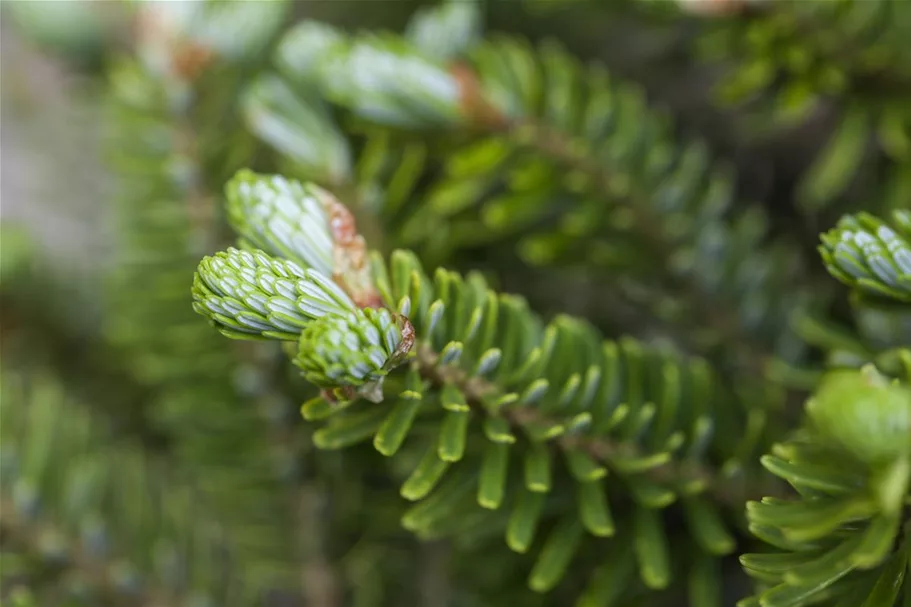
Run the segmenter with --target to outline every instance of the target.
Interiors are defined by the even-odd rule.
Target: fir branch
[[[435,417],[439,435],[400,491],[417,505],[403,517],[403,524],[426,539],[445,536],[460,525],[446,518],[449,491],[462,493],[481,468],[476,504],[496,511],[512,488],[501,464],[512,450],[525,460],[525,486],[535,507],[527,513],[517,506],[523,532],[509,525],[507,541],[515,551],[527,551],[546,495],[555,483],[552,460],[557,453],[568,463],[569,479],[579,487],[579,512],[563,512],[560,523],[574,544],[559,549],[569,559],[586,529],[594,538],[614,535],[614,521],[602,492],[608,470],[629,485],[629,495],[637,505],[662,509],[679,499],[698,514],[690,521],[698,543],[710,554],[728,553],[734,546],[706,497],[710,493],[717,503],[737,506],[755,490],[747,456],[755,446],[764,422],[760,411],[725,411],[726,399],[703,361],[675,359],[632,342],[603,342],[585,323],[560,316],[544,327],[519,298],[495,294],[478,275],[461,276],[439,269],[431,282],[414,255],[398,250],[387,264],[376,255],[372,267],[373,280],[387,310],[327,310],[295,320],[299,335],[297,361],[328,394],[303,405],[304,418],[329,420],[313,437],[318,448],[339,449],[373,438],[374,448],[388,457],[398,453],[419,414]],[[216,267],[204,259],[197,272],[196,283],[230,285],[232,293],[245,293],[230,305],[207,306],[214,292],[194,288],[196,312],[231,327],[257,306],[301,307],[296,294],[329,288],[326,277],[309,268],[297,270],[293,289],[278,289],[268,298],[260,286],[278,284],[285,266],[263,253],[229,250]],[[549,556],[556,547],[545,547],[529,579],[530,588],[545,592],[561,579],[567,561]],[[640,573],[648,586],[661,589],[670,582],[670,572],[640,560]],[[255,333],[237,333],[237,337],[291,339],[264,315]],[[740,478],[727,478],[704,462],[710,442],[722,452],[726,472]],[[473,421],[483,425],[486,448],[480,462],[469,429]],[[643,534],[664,537],[660,517],[636,522]],[[364,393],[365,379],[378,368],[388,375]],[[406,324],[393,323],[390,310],[410,320]],[[246,271],[254,259],[262,274]],[[361,405],[364,395],[376,404]],[[414,345],[405,336],[413,331]]]
[[[741,561],[747,573],[765,583],[758,594],[738,604],[747,607],[799,607],[840,600],[839,605],[895,605],[900,593],[909,594],[906,570],[911,547],[908,541],[908,504],[911,499],[911,389],[906,382],[891,381],[869,365],[860,370],[837,370],[825,376],[807,406],[808,422],[795,438],[774,446],[772,452],[761,459],[766,468],[792,485],[798,495],[788,500],[769,498],[746,504],[750,530],[775,550],[766,553],[742,555]]]
[[[400,525],[423,541],[453,538],[445,553],[494,538],[518,553],[535,552],[526,586],[540,594],[564,581],[567,592],[543,600],[570,601],[592,574],[577,605],[665,602],[688,585],[690,603],[703,607],[721,605],[719,558],[734,552],[738,540],[728,526],[747,499],[750,530],[777,551],[741,558],[762,588],[740,607],[800,607],[826,600],[870,607],[911,600],[907,506],[911,497],[911,374],[911,352],[898,348],[875,356],[875,347],[826,333],[822,342],[889,365],[888,377],[871,368],[828,376],[809,403],[807,425],[760,460],[768,479],[756,461],[770,437],[777,386],[765,381],[770,360],[802,358],[798,339],[815,330],[808,321],[792,332],[788,320],[821,295],[801,282],[797,252],[768,242],[763,212],[733,213],[733,181],[698,142],[680,144],[636,88],[612,81],[597,65],[586,69],[554,44],[531,49],[509,37],[478,44],[475,5],[462,2],[421,14],[403,35],[348,35],[315,23],[302,24],[278,46],[277,69],[246,88],[242,109],[253,132],[278,149],[280,166],[321,186],[241,170],[226,189],[229,222],[239,235],[238,247],[202,259],[193,280],[193,309],[228,338],[274,342],[222,347],[189,310],[185,279],[202,253],[220,246],[211,186],[246,154],[223,128],[236,116],[211,112],[200,100],[219,100],[205,75],[227,57],[258,56],[277,22],[254,22],[242,4],[215,2],[146,23],[140,37],[166,60],[156,67],[154,53],[115,72],[119,135],[142,150],[116,159],[126,181],[129,259],[113,290],[109,336],[129,367],[124,382],[150,389],[139,404],[156,409],[179,465],[200,487],[167,486],[153,496],[189,500],[164,537],[127,507],[122,536],[198,548],[202,578],[224,602],[245,605],[280,580],[315,607],[337,607],[348,598],[332,562],[337,519],[363,516],[340,496],[326,517],[327,486],[354,489],[384,534],[383,551],[356,551],[349,574],[356,601],[386,598],[355,567],[389,568],[387,504],[364,499],[360,465],[334,468],[336,479],[298,470],[311,444],[329,451],[369,442],[387,458],[402,497],[412,502]],[[423,270],[455,249],[493,243],[510,236],[525,253],[540,244],[538,261],[561,267],[573,254],[612,276],[611,287],[658,318],[694,358],[628,339],[606,340],[583,320],[562,315],[545,323],[522,299],[496,291],[478,274]],[[911,216],[896,212],[897,229],[864,214],[846,220],[823,238],[822,254],[832,274],[871,301],[909,302]],[[796,46],[824,63],[820,74],[790,83],[844,96],[892,72],[844,50],[865,47],[869,34],[897,31],[886,22],[844,24],[817,8],[788,3],[767,12],[821,16],[822,32],[844,34],[850,43],[830,54],[825,39]],[[80,428],[62,407],[58,421],[30,426],[36,436],[4,430],[4,474],[10,445],[31,458],[21,488],[38,472],[52,501],[71,480],[40,447],[64,445]],[[418,578],[422,600],[450,600],[445,554],[427,543],[419,563],[399,564],[395,580]],[[280,418],[296,391],[279,376],[279,345],[321,394],[300,407],[305,420],[322,422],[313,435]],[[45,530],[22,507],[21,494],[2,486],[0,531],[36,553]],[[384,241],[421,251],[372,256],[340,199],[356,205]],[[121,470],[116,495],[136,495],[135,444],[97,463],[99,470]],[[493,551],[469,567],[518,596],[509,564]],[[869,136],[867,107],[845,119],[850,161],[859,157]],[[74,540],[75,565],[107,592],[110,570],[82,559],[85,542]],[[337,110],[365,139],[357,161],[333,114]],[[904,107],[883,112],[896,148],[903,146]],[[807,23],[787,17],[762,26],[799,37]],[[196,501],[218,528],[214,547],[205,525],[188,516]],[[156,585],[133,596],[142,607],[160,607]],[[153,553],[143,541],[123,542],[141,563]],[[821,172],[850,174],[838,160]],[[849,13],[872,3],[845,0]],[[17,415],[47,409],[17,406]],[[95,375],[94,363],[73,367]]]
[[[463,240],[479,244],[515,231],[554,250],[548,262],[560,266],[560,248],[581,252],[594,261],[597,244],[623,249],[624,244],[648,255],[647,287],[676,299],[671,309],[658,296],[641,298],[621,280],[616,282],[619,292],[638,305],[647,305],[668,326],[668,315],[698,317],[700,331],[673,330],[690,351],[724,350],[714,358],[733,371],[731,384],[765,376],[766,367],[776,356],[794,357],[794,339],[787,330],[787,317],[810,296],[794,284],[799,267],[794,261],[796,254],[783,243],[764,244],[765,218],[756,207],[736,218],[728,214],[733,184],[724,170],[713,166],[698,141],[682,147],[672,141],[663,115],[648,108],[637,88],[614,82],[597,65],[585,69],[555,44],[547,43],[535,50],[514,39],[500,37],[472,48],[467,58],[447,64],[424,57],[391,35],[348,38],[327,26],[305,23],[288,33],[279,48],[280,68],[292,81],[321,92],[365,121],[425,138],[456,131],[471,143],[455,151],[444,166],[444,176],[424,194],[414,190],[425,163],[420,145],[395,168],[388,184],[367,182],[363,188],[392,188],[388,221],[400,241],[425,244],[426,250],[447,250],[446,238],[458,231]],[[351,72],[367,71],[367,54],[355,54],[354,48],[373,48],[377,61],[406,72],[415,61],[441,85],[432,88],[417,79],[389,78],[365,88]],[[301,124],[318,123],[324,132],[332,120],[323,107],[309,100],[281,117]],[[494,200],[485,200],[500,181],[497,174],[522,170],[535,171],[534,185],[502,184],[510,193]],[[399,155],[391,143],[383,151],[367,149],[362,160],[364,175],[373,175],[386,156]],[[487,226],[488,207],[498,205],[499,216],[518,215],[508,228]],[[632,275],[619,250],[606,265],[621,276]],[[311,141],[339,146],[338,129],[328,138],[303,125]],[[466,210],[464,224],[453,227],[449,207]],[[574,232],[562,224],[571,215],[585,224]],[[271,81],[272,95],[287,96],[281,85]],[[319,175],[318,165],[308,162],[301,171]],[[320,57],[332,57],[332,69],[324,68]],[[455,103],[457,109],[439,113],[440,106]],[[364,179],[347,171],[346,182]],[[292,148],[267,135],[283,151]],[[737,280],[724,280],[726,274],[741,272]],[[423,204],[404,202],[429,197]],[[342,189],[334,172],[334,188]]]
[[[669,461],[659,466],[650,468],[644,473],[649,479],[659,484],[703,487],[721,503],[737,509],[745,500],[780,493],[780,486],[776,484],[761,483],[745,487],[742,482],[725,479],[721,473],[704,463]],[[448,385],[454,386],[465,395],[467,403],[477,415],[485,417],[488,413],[484,403],[490,395],[499,392],[495,384],[476,377],[470,377],[464,370],[447,367],[440,364],[440,357],[427,342],[418,345],[417,360],[421,376],[431,381],[435,389],[441,389]],[[609,469],[613,458],[639,459],[647,455],[634,442],[619,443],[605,437],[565,434],[556,439],[555,444],[564,452],[582,451]],[[531,406],[511,406],[504,408],[503,415],[514,429],[519,430],[536,427],[554,428],[566,423],[564,419],[542,414],[539,408]]]
[[[475,123],[492,134],[504,134],[522,147],[528,147],[557,164],[564,175],[585,175],[585,182],[604,200],[621,205],[630,215],[629,229],[639,237],[639,248],[654,256],[662,287],[689,304],[688,310],[697,317],[697,326],[713,328],[725,341],[726,359],[731,349],[737,352],[735,359],[740,366],[735,372],[740,379],[766,377],[768,365],[776,357],[773,349],[745,328],[737,309],[741,302],[728,300],[706,291],[691,274],[672,271],[674,261],[679,255],[681,245],[668,235],[664,227],[665,219],[652,203],[651,185],[630,177],[629,171],[609,161],[599,161],[594,158],[605,159],[604,155],[597,156],[584,135],[572,135],[536,117],[510,118],[499,113],[491,120],[492,109],[484,109]],[[462,70],[463,86],[472,91],[482,91],[483,84],[473,72]],[[684,339],[691,352],[699,352],[703,347],[693,336],[677,331],[677,337]],[[490,107],[480,92],[470,94],[474,106]],[[763,255],[758,250],[753,255]]]
[[[694,44],[700,57],[727,68],[717,88],[720,102],[753,108],[753,131],[768,135],[780,134],[815,115],[834,119],[833,130],[800,180],[794,195],[801,210],[810,218],[828,206],[843,212],[875,205],[882,210],[905,207],[909,185],[907,128],[911,117],[905,99],[911,91],[911,75],[906,40],[911,12],[904,2],[849,0],[834,2],[803,2],[793,0],[763,4],[739,18],[714,20],[695,34]],[[855,200],[853,192],[864,186],[864,200]]]
[[[902,7],[886,2],[875,5],[855,0],[847,0],[840,5],[810,4],[790,0],[783,2],[766,2],[742,12],[740,17],[751,27],[763,28],[791,41],[799,40],[803,49],[811,54],[817,64],[843,73],[844,87],[851,93],[872,97],[885,94],[900,98],[911,92],[911,77],[901,60],[904,49],[901,41]]]
[[[545,157],[553,159],[568,174],[575,173],[587,176],[594,187],[606,200],[621,203],[632,215],[631,227],[641,240],[641,247],[655,256],[661,269],[661,284],[690,304],[690,308],[697,316],[699,326],[712,328],[727,340],[724,347],[737,348],[742,366],[740,373],[745,376],[765,377],[767,366],[774,356],[768,347],[745,329],[732,307],[723,305],[724,301],[707,293],[692,281],[670,271],[677,249],[659,229],[664,219],[649,205],[649,196],[627,180],[619,185],[609,167],[594,161],[577,139],[559,132],[546,125],[530,120],[521,120],[515,123],[492,123],[494,133],[505,133],[524,145],[531,147]],[[688,341],[689,350],[698,352],[701,348],[691,335],[683,333],[676,336]]]

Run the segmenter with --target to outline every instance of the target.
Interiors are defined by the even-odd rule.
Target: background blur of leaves
[[[682,136],[697,135],[708,143],[714,157],[735,165],[739,200],[756,201],[767,209],[774,226],[803,237],[801,244],[814,259],[818,232],[831,226],[839,211],[814,206],[819,199],[836,197],[840,190],[851,190],[851,201],[880,197],[875,182],[886,155],[872,149],[865,117],[828,103],[798,105],[790,119],[771,118],[750,105],[750,65],[735,66],[733,80],[725,62],[701,60],[698,48],[718,43],[705,25],[644,10],[634,0],[598,1],[490,0],[484,4],[485,30],[515,33],[533,40],[556,38],[576,57],[600,61],[617,77],[642,85],[653,105],[669,109]],[[92,294],[103,282],[106,268],[117,263],[119,231],[106,203],[113,195],[113,180],[103,159],[102,107],[108,61],[131,46],[130,14],[135,2],[95,1],[82,2],[13,0],[2,2],[2,175],[0,179],[0,215],[5,223],[22,223],[36,236],[58,275],[66,275],[71,292],[55,295],[64,314],[72,296],[86,305],[72,324],[101,324]],[[587,315],[603,307],[623,327],[624,309],[607,306],[590,287],[590,276],[563,269],[535,268],[535,281],[527,281],[528,274],[499,276],[502,289],[525,292],[544,315],[558,311]],[[346,29],[391,29],[400,33],[417,8],[435,2],[378,0],[348,1],[315,0],[293,3],[295,18],[327,22]],[[485,268],[484,252],[462,264]],[[866,162],[874,168],[853,181],[856,168]],[[432,568],[437,555],[432,547],[423,556]],[[432,576],[428,576],[426,596],[434,593]],[[787,103],[774,104],[777,112]]]
[[[99,152],[100,141],[98,96],[103,76],[103,63],[106,53],[129,44],[129,3],[14,0],[3,3],[3,217],[25,219],[58,251],[73,259],[99,254],[107,237],[101,204],[107,182]],[[822,144],[832,122],[825,109],[804,124],[767,140],[751,136],[749,118],[733,110],[721,110],[709,103],[718,76],[711,67],[693,62],[680,51],[680,40],[690,35],[670,21],[647,20],[620,7],[612,11],[593,11],[586,3],[568,2],[566,8],[547,7],[517,10],[518,3],[496,0],[486,4],[487,29],[521,34],[533,39],[555,37],[581,58],[597,58],[620,76],[632,75],[660,102],[682,117],[683,128],[709,139],[726,158],[736,161],[742,189],[753,199],[766,200],[787,214],[791,201],[774,194],[788,191],[799,173],[806,168]],[[435,3],[417,0],[413,1],[343,2],[319,1],[296,3],[294,9],[299,18],[309,18],[352,29],[369,28],[400,30],[418,7]]]

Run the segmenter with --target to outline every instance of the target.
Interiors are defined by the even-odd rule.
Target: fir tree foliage
[[[350,386],[357,387],[369,382],[379,381],[391,369],[397,366],[410,351],[412,327],[405,317],[395,315],[384,309],[368,309],[349,313],[345,316],[329,314],[306,327],[300,336],[299,354],[294,361],[308,381],[322,387]]]
[[[544,324],[520,297],[493,292],[478,274],[461,275],[439,268],[430,279],[413,253],[396,250],[387,261],[373,253],[372,275],[385,307],[354,312],[328,310],[322,317],[302,322],[296,361],[318,385],[338,387],[333,397],[307,401],[302,410],[305,419],[326,421],[313,438],[320,447],[337,450],[370,440],[383,456],[395,456],[418,426],[434,421],[438,433],[417,433],[425,453],[401,487],[401,495],[416,504],[403,515],[402,525],[425,538],[501,533],[512,550],[538,552],[527,583],[541,593],[557,585],[583,545],[603,543],[604,551],[634,549],[639,571],[608,571],[621,586],[661,589],[672,583],[673,571],[687,563],[669,549],[662,512],[672,506],[685,513],[698,557],[688,575],[691,592],[713,588],[711,558],[732,552],[734,543],[717,503],[738,507],[743,485],[758,482],[749,458],[762,427],[762,416],[745,411],[732,415],[732,403],[704,361],[679,357],[630,340],[604,341],[587,322],[564,315]],[[256,253],[264,273],[257,276],[228,261],[215,269],[207,258],[198,267],[196,283],[230,282],[238,292],[278,280],[283,263]],[[405,353],[398,371],[384,379],[381,403],[338,397],[380,370],[386,370],[395,350]],[[204,303],[209,293],[195,288],[196,310],[220,325],[244,322],[245,313],[222,305],[217,312]],[[629,499],[638,506],[629,522],[615,522],[614,510]],[[603,594],[617,591],[592,578],[586,600],[601,602]],[[391,313],[406,317],[413,328],[413,343],[406,342]],[[286,327],[280,320],[259,335],[287,340]],[[617,529],[632,524],[637,533],[616,538]],[[576,498],[568,502],[558,490],[568,484]],[[255,255],[229,250],[228,256],[253,260]],[[541,547],[534,539],[555,524]]]
[[[906,509],[911,491],[911,390],[908,383],[911,370],[911,351],[903,351],[907,371],[902,380],[887,378],[870,365],[858,370],[835,370],[826,375],[807,405],[808,424],[792,439],[777,445],[761,461],[768,470],[790,483],[800,497],[788,500],[768,498],[746,505],[751,532],[774,548],[772,552],[745,555],[740,558],[747,572],[757,578],[763,591],[754,598],[742,601],[741,605],[783,606],[818,604],[880,606],[898,605],[900,596],[909,594],[905,581],[910,547],[907,536]]]
[[[707,347],[719,348],[718,360],[735,369],[741,385],[762,374],[767,359],[797,360],[805,353],[788,319],[819,296],[800,284],[801,266],[792,242],[770,239],[764,210],[736,199],[734,174],[701,140],[679,140],[666,113],[649,105],[640,87],[617,78],[595,62],[586,66],[551,39],[534,46],[519,38],[497,34],[483,39],[459,34],[464,45],[441,56],[427,50],[412,26],[404,36],[384,33],[349,34],[320,23],[304,22],[288,31],[275,49],[275,73],[264,76],[247,90],[246,113],[250,130],[280,153],[280,166],[289,174],[315,181],[346,198],[353,210],[382,222],[383,240],[414,251],[431,268],[460,252],[515,241],[520,260],[531,266],[570,268],[581,258],[589,269],[611,277],[610,287],[632,305],[643,306],[678,334],[674,336],[685,350],[704,353]],[[439,29],[468,28],[468,20],[458,17],[471,3],[455,11],[446,4],[435,13]],[[693,316],[700,320],[698,328],[684,329]],[[736,344],[748,344],[761,355],[750,354]],[[374,77],[388,68],[396,77]],[[355,146],[354,138],[367,137],[364,146]],[[733,332],[741,337],[720,345]],[[427,13],[417,21],[429,25]]]
[[[328,193],[312,186],[306,192],[299,182],[289,181],[276,176],[270,182],[250,172],[239,173],[227,186],[228,213],[233,227],[249,241],[251,246],[267,249],[269,253],[297,261],[326,275],[331,274],[332,262],[331,254],[332,250],[327,202]]]
[[[741,560],[747,572],[759,580],[761,593],[738,604],[745,606],[779,607],[818,604],[880,606],[907,604],[911,595],[906,579],[911,551],[908,535],[907,507],[911,502],[911,349],[897,350],[902,369],[896,378],[884,374],[869,362],[859,369],[837,368],[825,374],[806,405],[807,421],[791,440],[777,444],[761,461],[767,469],[789,483],[800,497],[787,500],[768,498],[746,505],[751,532],[771,546],[774,552],[743,555]],[[844,239],[850,248],[855,233],[873,240],[878,228],[884,228],[881,239],[898,238],[882,221],[865,214],[844,218],[838,228],[823,237],[822,255],[834,276],[847,283],[907,303],[900,290],[891,290],[890,261],[877,256],[879,249],[864,248],[860,256],[849,256],[837,248]],[[857,280],[857,262],[869,264],[865,284]],[[901,223],[904,214],[896,213],[896,220]],[[890,250],[901,252],[900,246]]]
[[[0,265],[3,326],[1,527],[3,604],[180,605],[384,605],[720,607],[746,595],[740,607],[888,607],[911,604],[908,508],[911,504],[911,219],[907,212],[907,9],[901,2],[683,1],[688,17],[649,2],[609,3],[622,14],[679,19],[679,59],[732,67],[721,83],[722,98],[767,127],[792,126],[825,109],[836,123],[795,193],[803,209],[787,227],[737,190],[738,176],[707,140],[695,137],[629,74],[622,78],[597,60],[582,61],[551,38],[531,43],[517,34],[484,34],[484,4],[457,0],[418,10],[401,32],[345,30],[294,16],[287,2],[213,2],[135,3],[135,50],[111,59],[107,88],[110,164],[121,186],[112,202],[118,223],[117,261],[105,286],[100,328],[79,326],[80,302],[35,279],[27,244],[4,228]],[[589,283],[558,300],[579,315],[546,313],[535,284],[556,292],[570,274]],[[822,263],[789,239],[812,222],[830,228],[819,244]]]
[[[107,103],[108,160],[117,178],[117,190],[110,208],[118,229],[119,251],[116,264],[106,276],[102,338],[117,348],[124,366],[150,394],[148,405],[152,422],[170,437],[173,460],[193,478],[205,479],[192,499],[225,531],[224,555],[245,573],[233,591],[210,599],[218,605],[251,605],[275,587],[294,588],[294,539],[275,521],[294,524],[285,481],[298,456],[292,441],[274,449],[284,397],[261,387],[269,376],[269,354],[228,349],[215,333],[200,325],[191,309],[185,278],[202,256],[222,242],[219,216],[206,182],[213,175],[236,171],[230,149],[245,146],[243,134],[224,132],[237,111],[231,93],[244,82],[261,49],[267,48],[281,22],[285,2],[267,2],[260,14],[252,3],[141,3],[136,6],[137,46],[134,56],[118,57],[110,66]]]
[[[199,502],[199,481],[169,467],[165,459],[144,454],[130,438],[115,437],[103,416],[92,415],[87,407],[65,395],[63,386],[44,369],[21,370],[4,365],[1,404],[3,438],[0,529],[4,535],[3,570],[4,583],[15,581],[27,588],[40,589],[35,605],[213,605],[230,604],[243,581],[235,565],[221,556],[230,547],[230,539]]]
[[[780,130],[804,122],[820,111],[833,113],[835,125],[799,185],[798,196],[803,209],[814,212],[852,199],[851,185],[862,181],[876,188],[881,195],[866,203],[884,210],[903,208],[911,191],[909,164],[911,157],[911,112],[906,101],[911,91],[907,37],[911,31],[911,10],[905,2],[856,0],[755,2],[735,0],[730,2],[702,2],[731,8],[711,15],[694,42],[699,57],[727,68],[717,90],[722,103],[752,106],[757,112],[757,124]]]
[[[492,292],[481,277],[438,269],[430,279],[413,253],[398,250],[387,260],[373,252],[372,276],[385,308],[326,314],[302,327],[296,360],[313,382],[336,391],[303,404],[304,418],[325,423],[313,438],[322,449],[343,449],[369,440],[381,454],[393,458],[409,440],[421,440],[424,455],[399,489],[402,496],[416,504],[403,515],[402,524],[424,539],[501,532],[511,550],[538,552],[527,579],[531,590],[549,592],[588,551],[585,544],[604,545],[603,551],[630,549],[637,556],[638,576],[611,560],[604,562],[579,599],[581,604],[603,604],[620,588],[664,589],[673,583],[673,572],[689,564],[687,579],[693,604],[717,604],[711,559],[734,551],[734,539],[717,507],[745,498],[742,481],[759,479],[751,462],[763,420],[753,411],[730,417],[731,404],[705,361],[681,359],[630,340],[603,342],[586,322],[562,315],[545,324],[518,297]],[[800,501],[770,496],[747,506],[751,532],[772,546],[795,554],[744,555],[744,567],[770,588],[742,605],[799,606],[831,597],[877,597],[870,605],[888,605],[899,594],[907,560],[905,544],[896,547],[911,476],[911,395],[907,376],[891,380],[869,365],[860,370],[834,371],[826,375],[808,405],[808,427],[791,442],[776,445],[761,464],[798,490]],[[686,519],[698,559],[674,562],[682,555],[670,549],[662,514],[680,507]],[[408,353],[410,360],[366,402],[352,389],[387,365],[395,348]],[[404,348],[390,311],[409,319],[415,339]],[[248,286],[270,280],[235,271],[219,279]],[[615,515],[618,493],[638,507]],[[210,266],[205,260],[198,269],[197,281],[209,281]],[[438,433],[412,432],[432,419]],[[721,423],[722,436],[738,435],[731,444],[715,439]],[[563,498],[566,482],[575,487],[572,502]],[[199,304],[196,310],[214,320],[218,314]],[[376,314],[385,318],[386,338],[374,320]],[[553,527],[542,543],[534,541],[543,528]],[[901,358],[911,371],[911,354],[905,349]],[[280,268],[262,253],[264,268]],[[616,533],[631,524],[632,534]],[[606,588],[601,575],[614,581]]]

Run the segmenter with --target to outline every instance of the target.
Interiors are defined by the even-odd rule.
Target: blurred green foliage
[[[2,439],[0,446],[0,600],[4,605],[281,606],[485,605],[879,607],[908,604],[911,339],[911,224],[910,3],[881,0],[801,2],[599,0],[488,2],[14,2],[2,4],[13,43],[40,53],[79,78],[56,89],[98,109],[105,148],[103,167],[116,186],[83,226],[99,255],[83,270],[42,227],[89,191],[46,155],[40,178],[55,188],[33,226],[4,211],[0,244]],[[5,113],[4,121],[28,140],[42,113]]]

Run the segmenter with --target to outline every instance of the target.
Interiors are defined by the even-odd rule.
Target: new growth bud
[[[194,310],[207,318],[226,336],[239,339],[263,339],[297,340],[304,329],[314,320],[330,314],[341,315],[357,309],[349,296],[328,277],[313,269],[304,269],[293,261],[277,260],[259,250],[251,252],[231,248],[201,260],[195,275],[192,290]]]
[[[305,184],[276,175],[259,175],[248,169],[242,169],[227,183],[226,190],[228,218],[235,231],[253,247],[261,249],[269,254],[298,262],[305,267],[312,268],[330,277],[333,271],[333,244],[326,205],[331,196],[328,192],[311,184]]]
[[[837,227],[822,236],[822,243],[819,249],[823,258],[833,275],[845,284],[874,295],[905,301],[911,301],[911,211],[896,211],[893,215],[893,227],[867,213],[844,217]]]
[[[463,120],[461,112],[459,84],[442,63],[428,58],[412,46],[396,38],[374,35],[361,37],[333,47],[333,52],[328,53],[320,72],[320,85],[331,99],[367,119],[383,124],[404,128],[447,127],[460,124]]]
[[[308,381],[325,389],[356,388],[355,393],[377,401],[383,397],[379,389],[386,374],[406,359],[414,342],[413,328],[407,318],[384,309],[365,309],[353,311],[343,315],[329,315],[309,324],[300,337],[298,353],[294,361]]]
[[[326,190],[312,184],[305,184],[276,175],[261,175],[244,168],[226,186],[230,223],[246,243],[274,255],[293,260],[331,278],[346,291],[358,307],[379,307],[382,302],[374,286],[367,259],[365,240],[357,231],[354,219],[349,210]]]
[[[911,454],[911,388],[895,383],[878,374],[873,367],[869,366],[860,371],[840,370],[832,372],[825,376],[817,392],[807,404],[807,411],[821,433],[841,445],[861,460],[868,463],[878,463]]]

